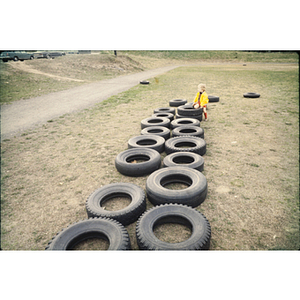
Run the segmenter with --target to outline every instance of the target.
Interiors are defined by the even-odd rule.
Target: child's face
[[[205,91],[203,89],[199,89],[199,92],[203,93]]]

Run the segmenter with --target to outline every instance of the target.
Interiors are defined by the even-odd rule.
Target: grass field
[[[83,84],[113,77],[125,75],[130,73],[159,67],[172,64],[176,65],[181,64],[205,62],[209,63],[216,62],[266,62],[293,63],[298,62],[298,55],[294,52],[264,52],[260,53],[241,51],[118,51],[117,57],[113,55],[113,51],[100,51],[93,54],[68,55],[51,59],[36,59],[31,61],[3,63],[0,59],[0,104],[9,103],[21,99],[26,99],[66,89]]]
[[[2,142],[1,147],[1,248],[5,250],[42,250],[56,233],[71,224],[87,217],[85,210],[85,199],[96,189],[107,184],[117,182],[132,182],[144,188],[147,176],[135,178],[124,176],[117,172],[114,162],[116,155],[127,148],[127,139],[140,134],[140,121],[152,115],[154,108],[167,106],[170,99],[184,98],[191,102],[196,94],[198,82],[206,82],[208,95],[220,96],[220,102],[208,104],[208,121],[200,124],[204,129],[207,151],[204,157],[204,173],[208,182],[208,197],[198,208],[208,219],[212,228],[211,250],[299,250],[299,83],[298,56],[294,53],[251,53],[237,52],[237,59],[218,53],[210,61],[209,52],[205,52],[205,58],[196,57],[197,53],[161,52],[146,53],[140,52],[123,52],[128,58],[111,58],[132,62],[127,67],[130,72],[173,63],[197,63],[205,61],[210,64],[202,65],[184,66],[150,79],[150,86],[139,85],[79,113],[62,116],[34,130],[24,132],[21,136]],[[62,65],[60,69],[44,69],[30,63],[30,67],[42,70],[46,73],[86,80],[98,80],[105,77],[94,78],[80,72],[67,73]],[[174,225],[160,228],[158,234],[160,238],[173,239],[172,234],[187,236],[185,228]],[[138,250],[135,234],[135,223],[127,226],[133,250]],[[101,249],[108,246],[93,242],[82,245],[82,249]],[[243,93],[256,92],[261,94],[261,98],[253,99],[244,98]],[[25,93],[30,96],[32,90],[47,77],[39,76],[36,83]],[[2,79],[14,69],[6,64]],[[8,83],[5,94],[10,95],[15,88]],[[29,73],[16,72],[23,78],[30,77]],[[63,57],[42,64],[62,62]],[[18,98],[22,99],[23,87],[19,87]],[[153,206],[147,199],[147,209]],[[68,87],[69,82],[64,82],[62,88]],[[108,76],[121,75],[119,71]],[[52,77],[51,82],[60,85]],[[76,81],[71,84],[84,84]]]

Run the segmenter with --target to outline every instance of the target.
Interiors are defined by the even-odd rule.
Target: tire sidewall
[[[211,233],[210,224],[203,214],[190,207],[183,205],[178,205],[162,205],[152,208],[142,215],[137,224],[136,230],[137,232],[137,241],[140,249],[145,250],[192,250],[209,249]],[[153,230],[156,223],[168,216],[179,217],[185,219],[192,229],[192,235],[186,240],[179,243],[169,243],[159,240],[155,235]]]
[[[158,169],[161,165],[161,157],[158,151],[148,148],[131,148],[119,153],[115,159],[115,166],[118,171],[123,175],[137,177],[146,175]],[[145,156],[149,157],[149,160],[144,162],[139,163],[135,163],[127,162],[127,158],[134,157],[136,156]]]
[[[169,107],[160,107],[162,108],[158,108],[153,111],[154,114],[159,113],[170,113],[174,115],[175,115],[175,108]]]
[[[176,152],[168,155],[163,159],[163,165],[164,167],[183,166],[198,170],[198,171],[202,172],[204,169],[204,161],[203,157],[195,153],[189,152]],[[192,163],[178,164],[174,162],[174,159],[180,157],[185,157],[185,156],[193,158],[194,160]]]
[[[165,150],[166,154],[170,154],[176,152],[193,152],[198,154],[202,156],[206,153],[206,143],[204,139],[198,137],[190,136],[176,136],[178,137],[173,137],[166,141],[165,146]],[[175,146],[179,143],[191,143],[195,144],[195,147],[185,148]]]
[[[203,111],[202,107],[197,109],[193,108],[193,104],[189,103],[190,104],[183,105],[178,107],[177,110],[177,114],[183,116],[187,117],[192,116],[198,116],[202,115]]]
[[[82,241],[91,238],[96,237],[96,235],[100,235],[104,238],[108,240],[109,244],[108,250],[130,250],[130,242],[128,233],[124,226],[118,222],[114,220],[105,218],[93,218],[86,220],[80,221],[71,225],[56,235],[46,248],[46,250],[68,250],[68,248],[72,248]]]
[[[154,117],[164,117],[170,119],[170,122],[174,120],[174,114],[170,113],[159,112],[161,113],[156,113],[151,116]]]
[[[200,128],[200,121],[194,118],[189,118],[186,117],[182,118],[176,119],[171,122],[171,129],[173,129],[179,126],[189,125],[190,126],[199,126]]]
[[[130,183],[114,183],[102,187],[98,189],[91,194],[86,201],[86,208],[88,217],[104,217],[111,218],[119,222],[125,226],[130,224],[137,220],[140,215],[145,211],[146,207],[146,199],[144,191],[138,186],[134,184]],[[116,197],[119,195],[125,195],[131,198],[131,203],[123,209],[115,211],[109,211],[104,209],[101,205],[103,201],[107,198],[111,198]]]
[[[146,190],[147,196],[149,200],[153,205],[157,205],[169,203],[174,203],[186,205],[193,207],[199,206],[205,199],[207,194],[207,181],[205,176],[200,172],[191,168],[178,166],[174,166],[160,169],[154,172],[147,178],[146,185]],[[180,190],[171,190],[166,188],[161,185],[161,181],[167,177],[171,176],[176,177],[177,175],[182,176],[188,177],[192,182],[190,186],[184,189]]]
[[[166,140],[170,138],[170,129],[166,127],[162,126],[150,126],[152,127],[147,127],[141,130],[141,135],[155,135],[163,137]],[[149,132],[154,130],[160,130],[160,132],[153,133]]]
[[[204,129],[198,126],[188,125],[182,125],[184,126],[179,126],[174,128],[172,132],[172,137],[183,136],[192,136],[199,137],[203,139],[204,139]],[[194,132],[188,133],[181,133],[182,130],[189,130],[187,129],[194,130]]]
[[[165,149],[165,140],[163,137],[156,135],[141,135],[131,138],[128,142],[128,149],[135,148],[141,148],[141,149],[145,148],[149,148],[157,151],[160,153],[162,153]],[[137,143],[142,141],[144,140],[151,140],[155,141],[155,144],[149,145],[140,145]]]
[[[174,100],[170,100],[169,103],[170,107],[178,107],[187,103],[187,100],[185,99],[172,99]]]
[[[260,94],[254,93],[247,93],[243,95],[245,98],[259,98],[260,96]]]
[[[141,122],[141,129],[143,129],[147,127],[156,126],[163,126],[169,128],[170,128],[170,124],[171,122],[169,118],[161,117],[148,117],[150,118],[143,119]],[[160,121],[158,122],[153,122],[153,123],[150,121]]]
[[[219,102],[219,97],[215,96],[208,96],[209,102]]]

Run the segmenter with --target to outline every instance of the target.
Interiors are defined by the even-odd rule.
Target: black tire
[[[161,158],[159,153],[155,150],[148,148],[132,148],[119,153],[115,159],[115,166],[118,171],[122,174],[128,176],[137,177],[147,175],[160,168],[161,164]],[[138,160],[145,160],[144,162],[138,163],[131,163]]]
[[[166,140],[170,138],[170,129],[166,128],[168,127],[160,126],[150,126],[152,127],[147,127],[141,130],[141,135],[157,135],[162,137]]]
[[[197,170],[201,172],[204,170],[204,161],[203,157],[198,154],[191,152],[176,152],[168,155],[164,158],[163,163],[164,167],[181,166],[192,168]]]
[[[205,176],[200,172],[194,169],[186,167],[180,166],[176,166],[174,167],[169,167],[160,169],[154,172],[147,178],[146,185],[146,191],[148,200],[154,205],[157,205],[169,203],[174,203],[188,205],[193,207],[197,207],[205,200],[207,193],[207,181]],[[165,188],[167,184],[179,183],[184,184],[189,186],[185,189],[179,190],[173,190]]]
[[[143,129],[147,127],[154,126],[163,126],[169,128],[170,128],[170,119],[163,117],[148,117],[150,118],[143,119],[141,122],[141,129]]]
[[[187,103],[187,100],[185,99],[174,99],[169,101],[169,106],[172,107],[178,107]]]
[[[30,60],[33,60],[34,58],[34,56],[30,56]]]
[[[201,122],[202,120],[202,114],[197,116],[184,116],[176,114],[176,119],[189,118],[195,119]]]
[[[183,126],[179,126],[173,129],[172,132],[172,137],[181,136],[194,136],[199,137],[204,139],[204,129],[198,126],[189,125],[185,125]]]
[[[193,107],[193,105],[196,103],[192,102],[190,102],[185,104],[184,105],[184,106]]]
[[[165,147],[165,140],[163,137],[155,135],[141,135],[131,138],[128,142],[128,148],[148,148],[153,149],[161,153],[164,151]]]
[[[256,93],[246,93],[242,95],[246,98],[259,98],[260,96],[260,94]]]
[[[214,102],[219,102],[219,97],[215,96],[208,96],[209,102],[209,103]]]
[[[211,232],[211,228],[209,223],[205,216],[197,210],[185,205],[171,204],[166,204],[155,207],[145,212],[138,221],[136,227],[136,231],[137,243],[140,250],[208,250],[210,246]],[[155,227],[166,223],[175,223],[184,225],[190,228],[192,233],[188,239],[179,243],[170,243],[159,240],[155,235],[154,232]]]
[[[177,114],[183,116],[188,117],[193,116],[197,116],[202,115],[203,111],[202,107],[197,109],[193,108],[193,104],[189,103],[190,104],[183,105],[178,107],[177,110]]]
[[[158,113],[170,113],[174,115],[175,115],[175,108],[167,107],[163,107],[155,109],[153,113],[155,114]]]
[[[171,129],[173,129],[179,126],[187,125],[198,126],[200,127],[200,121],[196,119],[192,118],[178,118],[180,119],[176,119],[172,121],[170,127],[171,125]]]
[[[89,218],[94,217],[105,217],[113,219],[119,222],[123,225],[126,226],[136,221],[146,209],[146,199],[144,190],[138,186],[134,184],[130,183],[113,183],[102,187],[93,192],[86,200],[86,208],[87,214]],[[131,203],[126,207],[122,209],[115,211],[109,211],[104,209],[102,205],[108,200],[115,197],[126,197],[130,199]]]
[[[143,80],[145,81],[140,81],[140,84],[146,85],[150,83],[151,82],[147,81]]]
[[[44,250],[71,250],[78,244],[85,240],[92,238],[101,238],[106,240],[109,242],[109,246],[108,250],[130,250],[131,246],[129,236],[127,231],[124,226],[120,223],[114,220],[107,218],[93,218],[81,221],[80,221],[71,225],[64,229],[55,236],[53,238],[48,244]]]
[[[156,113],[151,116],[153,117],[165,117],[170,119],[170,121],[173,121],[174,119],[174,114],[170,113]]]
[[[165,144],[165,150],[166,154],[168,154],[176,152],[191,152],[196,153],[202,156],[206,153],[206,143],[204,139],[198,137],[188,136],[180,136],[176,137],[173,137],[166,141]]]
[[[13,59],[14,61],[18,61],[19,59],[16,55]]]

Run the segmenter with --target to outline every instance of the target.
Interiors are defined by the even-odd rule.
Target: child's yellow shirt
[[[200,99],[200,105],[202,106],[206,105],[209,101],[207,93],[204,91],[201,96]],[[194,103],[197,103],[198,101],[199,93],[201,92],[198,92],[194,100]]]

